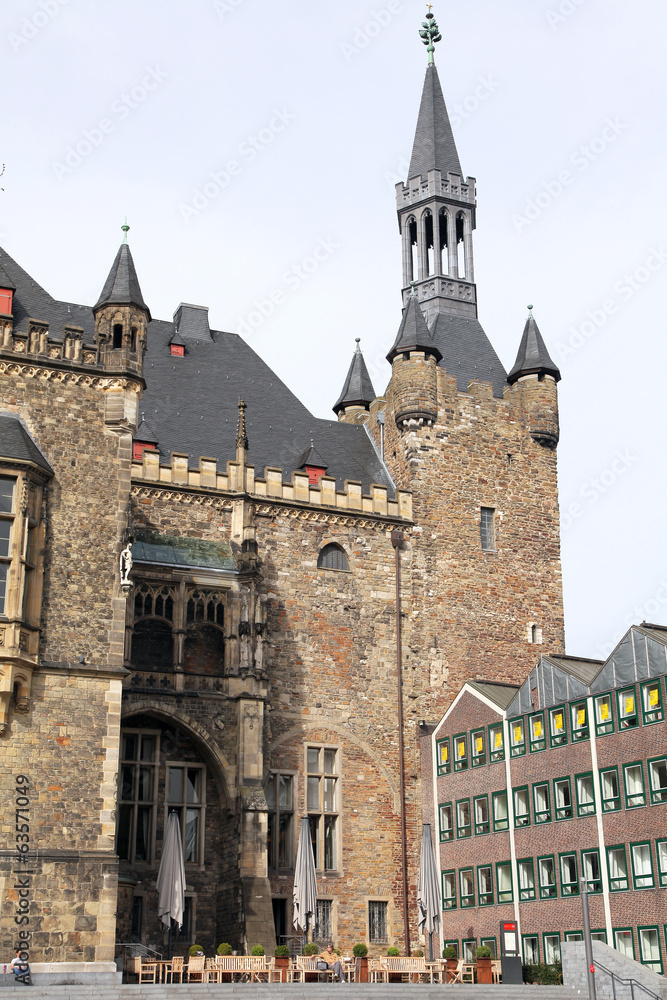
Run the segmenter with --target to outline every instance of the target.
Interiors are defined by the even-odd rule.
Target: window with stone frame
[[[374,944],[383,944],[387,942],[388,938],[388,902],[379,900],[369,900],[368,907],[369,943]]]
[[[39,626],[41,607],[41,587],[43,564],[43,552],[42,486],[24,472],[14,474],[0,474],[0,617],[24,622],[35,627]]]
[[[187,592],[186,598],[186,630],[184,645],[183,665],[185,672],[215,676],[223,674],[225,649],[224,634],[224,597],[221,592],[198,589]]]
[[[168,815],[176,811],[179,819],[185,864],[203,865],[203,857],[205,813],[206,769],[204,764],[170,762],[166,766],[166,796],[164,822],[166,830]]]
[[[306,748],[306,790],[307,808],[311,837],[316,868],[322,870],[336,870],[339,866],[338,822],[340,809],[340,750],[335,747],[308,744]]]
[[[268,809],[267,848],[268,868],[273,869],[290,869],[293,865],[294,798],[294,775],[290,773],[271,772],[265,784],[265,792]]]
[[[116,851],[120,859],[131,862],[149,862],[153,861],[157,810],[157,802],[160,731],[127,730],[121,732],[121,745],[117,816]]]
[[[159,584],[155,585],[145,582],[136,584],[134,595],[130,662],[134,669],[159,672],[169,672],[173,670],[174,660],[174,641],[173,634],[178,593],[175,587]]]
[[[312,939],[321,944],[326,944],[333,943],[333,921],[332,917],[333,909],[333,901],[330,899],[317,899],[316,904],[315,925]]]
[[[480,533],[482,550],[487,551],[495,551],[496,547],[495,536],[495,509],[488,507],[481,507],[480,512]]]

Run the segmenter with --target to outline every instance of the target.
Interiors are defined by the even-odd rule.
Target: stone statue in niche
[[[132,585],[130,578],[130,574],[133,564],[133,559],[131,549],[131,543],[128,543],[121,553],[119,561],[120,573],[120,586],[125,590],[129,590]]]

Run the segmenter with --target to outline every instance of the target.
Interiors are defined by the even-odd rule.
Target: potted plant
[[[402,976],[400,972],[388,972],[388,982],[402,982]],[[387,957],[392,958],[399,957],[400,953],[399,949],[394,946],[390,946],[387,950]]]
[[[302,952],[303,955],[309,957],[313,957],[319,954],[320,948],[316,942],[309,942],[303,947]],[[319,976],[317,972],[307,972],[304,977],[305,982],[316,982],[319,980]]]
[[[190,946],[188,952],[189,956],[196,956],[204,954],[203,948],[198,944],[194,944]]]
[[[265,950],[261,944],[257,944],[252,947],[251,952],[251,956],[265,956]]]
[[[231,944],[225,942],[219,944],[217,948],[217,955],[222,956],[231,956],[233,952]],[[231,971],[222,971],[220,974],[220,982],[233,982],[233,975]]]
[[[353,955],[355,959],[356,968],[355,973],[355,982],[368,982],[368,949],[365,943],[356,943],[353,947]]]
[[[447,978],[447,982],[451,983],[455,981],[455,975],[458,963],[456,949],[450,946],[443,948],[442,957],[446,960]]]
[[[492,984],[493,980],[492,975],[492,961],[490,949],[487,946],[483,945],[476,949],[477,965],[477,982],[480,984]]]
[[[275,957],[274,968],[281,971],[280,972],[279,982],[287,982],[287,972],[290,962],[289,953],[289,949],[287,945],[280,945],[275,948],[274,955]]]

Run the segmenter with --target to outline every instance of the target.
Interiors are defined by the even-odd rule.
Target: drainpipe
[[[405,538],[403,532],[394,529],[391,534],[391,541],[395,551],[395,565],[396,597],[395,602],[396,624],[397,689],[400,788],[402,873],[404,938],[407,957],[411,955],[408,908],[407,836],[406,831],[406,807],[404,761],[403,714],[402,669],[402,641],[400,587],[400,548]]]

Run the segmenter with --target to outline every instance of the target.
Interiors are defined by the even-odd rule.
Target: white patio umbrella
[[[430,824],[423,824],[423,829],[417,898],[419,910],[419,928],[422,933],[427,932],[429,936],[429,960],[433,962],[432,934],[439,929],[441,917],[441,905],[439,880],[434,849],[432,841]]]
[[[293,891],[293,926],[298,930],[307,931],[309,918],[314,916],[316,911],[317,889],[317,884],[314,859],[308,817],[302,817],[295,868],[295,875]]]
[[[183,922],[186,884],[182,843],[179,816],[175,810],[169,814],[157,880],[158,902],[158,915],[163,924],[169,928],[169,958],[171,958],[171,943],[172,921],[175,921],[180,929]]]

